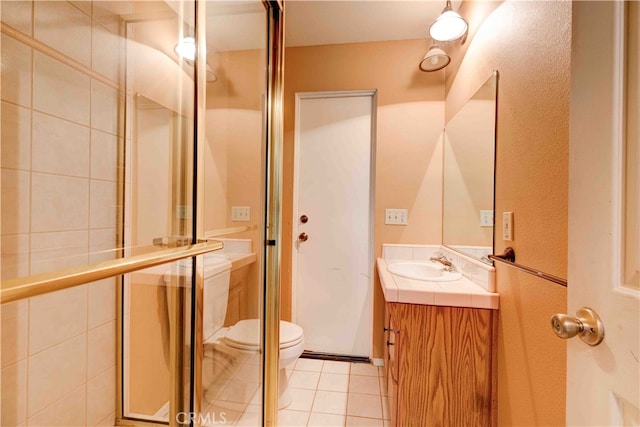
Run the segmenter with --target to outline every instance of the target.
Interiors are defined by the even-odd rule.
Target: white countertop
[[[458,280],[445,282],[434,282],[410,279],[393,275],[387,271],[387,263],[401,262],[407,260],[389,260],[382,258],[377,258],[377,268],[386,302],[392,302],[427,305],[462,307],[490,309],[498,309],[499,303],[499,295],[488,291],[481,286],[464,277]]]

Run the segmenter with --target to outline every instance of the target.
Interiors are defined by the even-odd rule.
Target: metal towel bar
[[[145,254],[111,260],[91,265],[42,274],[7,280],[1,282],[0,301],[3,304],[64,289],[99,280],[124,274],[178,260],[203,254],[223,248],[223,243],[216,241],[210,241],[192,245],[173,248]]]
[[[527,273],[531,274],[542,279],[547,280],[565,287],[567,287],[567,280],[558,277],[550,274],[539,271],[523,265],[519,264],[515,262],[515,252],[512,247],[507,247],[502,255],[489,255],[490,259],[509,265]]]

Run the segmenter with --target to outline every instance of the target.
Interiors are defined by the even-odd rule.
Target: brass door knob
[[[306,242],[308,240],[309,236],[304,232],[303,232],[299,234],[298,239],[298,240],[302,242]]]
[[[564,314],[554,314],[551,318],[551,324],[554,331],[557,336],[563,339],[571,338],[577,335],[587,344],[591,346],[595,346],[601,343],[604,338],[604,327],[597,313],[588,307],[584,307],[577,310],[575,317]]]

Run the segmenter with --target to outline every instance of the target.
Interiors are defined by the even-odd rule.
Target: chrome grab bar
[[[120,275],[178,260],[195,256],[218,250],[223,248],[223,243],[218,241],[208,241],[201,243],[157,251],[150,253],[111,260],[95,264],[36,275],[2,281],[0,292],[0,303],[7,303],[61,290],[99,280]]]

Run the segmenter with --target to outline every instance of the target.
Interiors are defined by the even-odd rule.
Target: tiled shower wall
[[[112,257],[116,234],[119,53],[120,49],[118,13],[125,13],[130,6],[128,2],[3,1],[0,5],[2,25],[1,158],[1,274],[3,280],[97,262]],[[115,282],[108,280],[3,305],[1,309],[2,425],[113,425],[115,417],[116,370]]]

